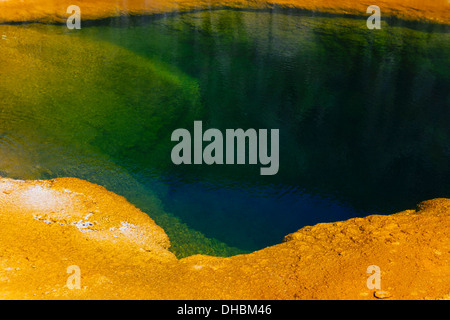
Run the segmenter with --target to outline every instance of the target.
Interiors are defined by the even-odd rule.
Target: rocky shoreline
[[[82,19],[91,20],[127,15],[150,14],[157,14],[171,12],[183,12],[195,10],[208,10],[221,8],[256,9],[272,9],[277,8],[295,10],[301,10],[331,14],[345,15],[368,16],[366,12],[367,8],[374,3],[370,1],[354,0],[333,1],[329,0],[277,0],[273,1],[259,0],[238,0],[234,1],[226,0],[154,0],[150,1],[142,0],[130,0],[121,2],[105,0],[79,0],[75,1],[71,0],[54,1],[50,0],[27,0],[21,1],[5,0],[0,2],[0,23],[34,22],[57,23],[64,23],[69,15],[65,12],[70,5],[78,5],[82,12]],[[450,3],[445,0],[422,1],[412,0],[379,0],[375,4],[380,7],[384,18],[393,17],[410,21],[417,21],[444,24],[450,24]]]
[[[224,258],[199,255],[178,259],[169,250],[170,242],[163,230],[148,216],[119,196],[100,186],[76,178],[62,178],[45,181],[27,181],[0,179],[0,218],[2,230],[0,237],[0,298],[5,299],[381,299],[448,299],[450,295],[450,199],[437,199],[420,203],[416,209],[385,216],[376,215],[333,223],[326,223],[305,227],[285,237],[283,243],[248,254]],[[367,268],[372,265],[380,266],[381,289],[369,289]],[[81,271],[81,289],[69,289],[67,268],[76,265]]]

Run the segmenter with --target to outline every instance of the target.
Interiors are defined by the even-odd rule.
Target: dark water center
[[[181,14],[139,17],[89,22],[80,30],[69,31],[63,26],[31,25],[0,27],[12,44],[10,61],[2,58],[0,133],[1,175],[17,178],[46,178],[75,176],[100,184],[123,196],[147,213],[168,232],[175,252],[180,256],[196,253],[226,255],[263,248],[280,242],[283,236],[304,226],[378,213],[386,214],[413,208],[420,201],[438,197],[450,197],[450,36],[446,27],[396,21],[382,22],[382,30],[367,30],[366,20],[283,12],[256,12],[217,10]],[[194,120],[202,120],[204,128],[280,129],[280,161],[278,174],[272,176],[260,176],[260,165],[174,165],[171,160],[171,133],[179,127],[192,131]]]

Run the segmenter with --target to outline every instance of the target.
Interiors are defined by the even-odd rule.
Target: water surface
[[[414,207],[417,202],[437,197],[450,197],[449,143],[450,135],[450,50],[448,29],[441,26],[384,21],[381,30],[368,30],[364,19],[317,16],[304,13],[216,10],[107,20],[91,22],[80,30],[70,31],[63,26],[47,25],[0,26],[3,35],[0,62],[0,147],[2,175],[26,179],[76,176],[102,185],[125,197],[151,216],[168,233],[175,253],[182,256],[198,253],[229,255],[258,249],[280,242],[283,236],[304,226],[376,213],[391,213]],[[276,176],[259,176],[259,165],[175,166],[170,160],[171,134],[177,128],[193,129],[193,120],[202,120],[205,128],[280,129],[280,170]]]

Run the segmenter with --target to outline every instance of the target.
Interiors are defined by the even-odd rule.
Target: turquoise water
[[[0,26],[12,41],[0,63],[3,68],[0,139],[0,168],[2,175],[18,178],[46,178],[76,176],[102,185],[124,196],[152,217],[169,235],[175,252],[180,256],[201,253],[228,255],[255,250],[280,242],[283,236],[304,226],[378,213],[391,213],[414,207],[418,202],[437,197],[450,197],[450,93],[450,47],[448,27],[383,21],[382,30],[368,30],[364,19],[316,16],[296,13],[218,10],[95,21],[85,24],[81,30],[70,31],[61,26],[44,25]],[[280,170],[276,176],[259,176],[259,165],[172,165],[170,134],[177,128],[193,129],[193,120],[202,120],[204,128],[280,129]],[[14,44],[14,34],[19,42]]]

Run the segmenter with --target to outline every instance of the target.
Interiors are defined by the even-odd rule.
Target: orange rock
[[[169,251],[169,241],[163,230],[155,224],[151,218],[120,197],[99,186],[75,178],[66,178],[47,181],[19,181],[0,178],[0,298],[9,299],[374,299],[378,298],[403,299],[433,299],[448,298],[450,285],[450,199],[437,199],[419,204],[417,210],[410,210],[387,216],[372,216],[333,223],[324,223],[302,229],[286,237],[283,243],[248,254],[225,258],[197,255],[178,260]],[[378,265],[381,271],[381,289],[376,291],[366,288],[367,277],[366,268],[371,265]],[[70,275],[66,270],[71,266],[78,266],[81,273],[80,289],[67,287]]]
[[[265,9],[275,6],[330,13],[358,15],[367,16],[366,10],[369,5],[374,4],[380,6],[383,17],[395,16],[407,20],[421,20],[446,24],[450,23],[450,3],[446,0],[378,0],[374,3],[361,0],[275,0],[271,1],[263,0],[156,0],[149,1],[143,0],[113,1],[107,0],[4,0],[0,2],[0,23],[18,21],[64,22],[69,15],[65,12],[70,5],[78,5],[81,9],[83,19],[96,19],[127,14],[146,14],[197,9],[207,9],[225,7]]]

